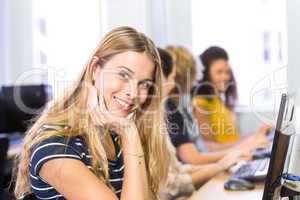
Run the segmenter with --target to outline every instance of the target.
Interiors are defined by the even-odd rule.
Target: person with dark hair
[[[166,51],[164,49],[158,48],[158,50],[161,60],[162,71],[163,77],[164,87],[164,91],[168,93],[170,93],[173,88],[175,87],[175,84],[174,79],[175,81],[176,72],[175,68],[173,64],[173,60],[170,54]]]
[[[212,46],[207,49],[199,56],[204,68],[203,73],[203,77],[192,90],[194,112],[199,124],[202,136],[206,141],[208,149],[213,151],[227,148],[242,140],[238,128],[234,111],[235,106],[237,99],[237,86],[233,72],[229,64],[229,57],[227,52],[222,47]],[[271,128],[267,125],[263,125],[256,133],[247,138],[247,142],[244,143],[252,147],[249,148],[264,146],[267,144],[266,134]]]
[[[219,91],[224,93],[225,100],[225,104],[228,108],[233,109],[235,105],[237,98],[237,90],[235,78],[233,72],[228,64],[229,58],[228,53],[222,48],[216,46],[212,46],[206,50],[199,56],[200,60],[204,67],[203,73],[203,77],[197,86],[193,88],[193,94],[202,95],[211,95],[219,92]],[[215,85],[211,84],[212,81]]]
[[[193,141],[188,133],[190,129],[188,128],[189,124],[192,126],[193,121],[185,122],[185,118],[191,114],[182,111],[182,109],[177,109],[176,103],[168,96],[172,93],[175,86],[175,77],[177,69],[176,64],[174,66],[172,56],[165,50],[158,48],[158,51],[160,55],[163,73],[163,95],[166,99],[165,104],[165,114],[167,122],[167,128],[169,135],[168,148],[171,153],[171,162],[167,179],[160,193],[161,200],[169,200],[184,196],[190,196],[194,191],[208,180],[217,174],[227,169],[241,159],[241,157],[245,155],[241,150],[229,151],[225,151],[217,153],[205,153],[198,151]],[[175,51],[182,56],[179,60],[188,61],[188,58],[192,58],[187,50],[183,48],[174,48],[167,48],[171,52]],[[186,159],[186,156],[182,156],[181,150],[177,150],[182,147],[187,150],[184,154],[188,154],[191,159]],[[193,131],[199,136],[199,134],[196,129]],[[176,155],[179,155],[180,162],[177,158]],[[178,127],[175,131],[171,128]],[[193,62],[192,63],[191,67],[194,67]],[[187,163],[189,164],[184,164],[183,162]]]
[[[173,66],[173,61],[171,55],[166,51],[164,49],[158,48],[158,51],[161,59],[162,71],[163,75],[168,78],[171,73],[172,75],[172,71],[174,75],[175,74],[175,70],[174,70],[175,68]]]

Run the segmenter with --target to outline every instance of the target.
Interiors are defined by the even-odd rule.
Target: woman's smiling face
[[[218,91],[219,92],[226,92],[226,90],[229,86],[229,84],[231,77],[231,70],[227,60],[222,59],[218,59],[211,64],[209,71],[209,75],[212,82]]]
[[[111,59],[110,59],[102,66],[97,68],[94,73],[95,85],[99,92],[99,95],[103,95],[109,113],[115,116],[120,117],[125,117],[135,108],[140,106],[144,104],[147,98],[149,93],[149,89],[153,86],[153,76],[155,68],[155,64],[146,53],[142,53],[131,51],[128,51],[114,55]]]

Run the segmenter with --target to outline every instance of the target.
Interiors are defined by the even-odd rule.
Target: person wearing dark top
[[[60,199],[83,200],[99,199],[112,200],[158,200],[158,192],[167,175],[169,166],[169,153],[166,143],[166,134],[157,134],[164,122],[163,114],[160,110],[161,96],[161,66],[157,50],[152,41],[143,34],[130,27],[119,27],[114,29],[106,35],[74,84],[62,97],[55,100],[47,107],[26,134],[19,159],[15,189],[15,194],[18,199],[35,197],[34,198],[44,200]],[[158,111],[153,114],[152,110]]]
[[[165,107],[167,115],[166,117],[167,119],[167,127],[169,135],[173,145],[177,148],[178,147],[183,144],[190,143],[192,142],[187,131],[187,129],[184,122],[183,116],[180,112],[177,105],[176,104],[173,99],[169,98],[166,100]]]
[[[164,71],[165,79],[164,77],[166,87],[164,87],[164,99],[166,111],[167,127],[171,140],[176,149],[177,156],[182,162],[190,164],[205,164],[214,163],[224,158],[224,156],[232,154],[235,152],[239,152],[248,157],[249,153],[238,149],[231,149],[215,152],[206,152],[204,143],[200,137],[199,130],[196,123],[193,120],[193,116],[188,106],[192,103],[187,101],[190,99],[184,94],[188,94],[190,81],[194,79],[191,76],[188,80],[186,75],[188,72],[195,75],[195,65],[193,57],[188,50],[182,47],[175,47],[171,46],[166,48],[166,51],[170,54],[173,61],[176,61],[174,69],[169,76]],[[162,61],[162,65],[170,63]],[[183,62],[186,66],[181,66]],[[239,160],[237,158],[234,162]]]
[[[40,177],[39,173],[43,164],[50,160],[58,158],[63,158],[76,159],[80,161],[90,170],[92,170],[92,165],[91,161],[92,157],[88,150],[87,144],[82,136],[76,136],[69,139],[64,136],[54,136],[45,140],[41,143],[32,149],[29,172],[30,174],[31,186],[35,195],[39,199],[55,199],[59,200],[65,198],[55,190],[55,188],[50,185]],[[120,197],[122,186],[124,171],[124,167],[122,151],[119,145],[120,139],[119,135],[115,133],[110,133],[116,152],[116,160],[108,160],[109,173],[110,177],[109,181],[115,191],[115,192],[119,199]],[[44,125],[40,131],[57,131],[66,127],[62,126]]]
[[[217,161],[209,164],[198,164],[204,161],[205,156],[209,158],[210,154],[198,152],[195,146],[197,140],[194,139],[189,132],[193,130],[193,120],[187,109],[182,106],[178,106],[177,101],[169,96],[170,91],[172,91],[175,85],[174,83],[176,69],[172,63],[172,57],[166,50],[158,48],[161,59],[163,72],[163,88],[165,111],[165,116],[169,139],[168,147],[172,153],[170,156],[172,157],[172,161],[170,167],[167,180],[161,193],[162,200],[169,200],[184,196],[189,196],[198,188],[208,180],[217,174],[227,169],[239,160],[242,155],[240,151],[234,151],[221,158]],[[185,164],[177,159],[176,155],[177,149],[187,145],[193,148],[190,149],[197,162],[193,165],[189,164]],[[194,130],[198,136],[197,127]],[[196,138],[201,141],[201,138]],[[181,159],[180,155],[178,159]]]

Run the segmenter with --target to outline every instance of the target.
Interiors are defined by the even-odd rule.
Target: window
[[[286,15],[285,10],[286,6],[284,0],[250,0],[246,1],[234,0],[228,0],[224,1],[214,0],[204,1],[192,0],[192,28],[193,52],[198,55],[211,45],[217,45],[223,47],[228,51],[230,58],[230,63],[237,80],[239,99],[239,107],[246,107],[254,109],[273,110],[278,104],[274,99],[278,100],[278,94],[285,90],[287,81],[286,72],[286,64],[287,60],[286,45]]]
[[[33,0],[33,28],[34,66],[42,68],[48,71],[48,84],[52,85],[54,99],[67,86],[73,81],[74,81],[87,62],[89,57],[100,41],[100,9],[98,0],[93,0],[89,1],[79,0],[75,1],[69,0],[59,1],[61,0]]]

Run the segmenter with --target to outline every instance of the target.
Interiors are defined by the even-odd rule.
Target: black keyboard
[[[272,142],[267,148],[257,149],[252,153],[252,156],[254,160],[257,159],[262,159],[267,158],[271,156],[272,146]]]
[[[260,181],[264,181],[266,177],[270,160],[269,158],[264,158],[266,159],[261,159],[250,161],[240,167],[232,176],[232,178],[237,178],[244,179],[246,180],[255,182]]]

